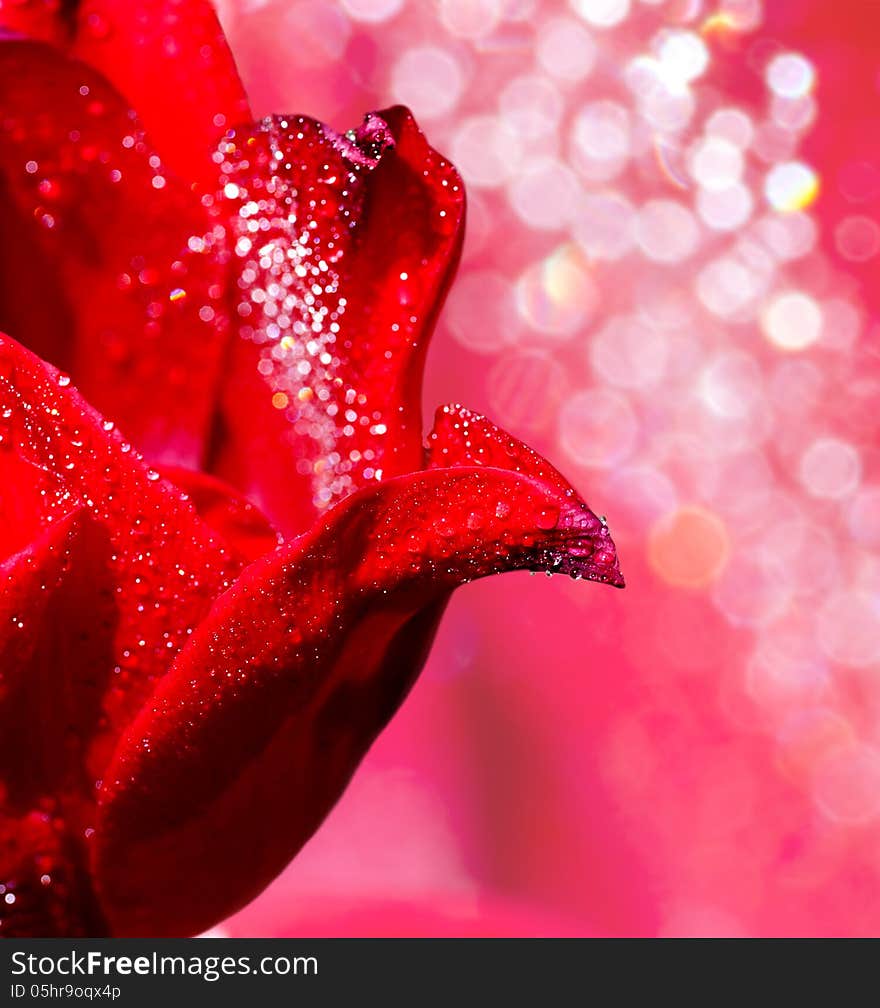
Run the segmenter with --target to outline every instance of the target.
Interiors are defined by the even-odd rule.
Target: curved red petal
[[[138,113],[171,169],[189,181],[210,182],[214,176],[210,159],[219,136],[231,125],[250,119],[247,98],[212,4],[206,0],[83,0],[60,4],[36,0],[26,4],[7,3],[0,6],[0,26],[52,43],[95,68],[108,79]]]
[[[570,490],[527,475],[489,467],[466,466],[413,473],[361,491],[332,510],[309,534],[252,565],[217,603],[121,742],[101,792],[95,868],[103,905],[117,934],[186,934],[200,931],[253,897],[302,846],[335,802],[370,744],[398,707],[422,665],[448,594],[463,581],[513,569],[563,570],[588,577],[598,577],[597,555],[612,551],[604,571],[616,569],[613,547],[605,527]]]
[[[557,469],[531,448],[481,415],[459,404],[452,404],[437,409],[433,430],[427,440],[426,462],[428,468],[470,466],[504,469],[519,473],[549,485],[563,497],[576,500],[576,492]],[[597,518],[575,506],[561,511],[553,507],[539,518],[543,528],[557,527],[566,537],[566,550],[555,558],[554,571],[607,583],[622,589],[625,584],[604,517]],[[578,541],[579,530],[584,530],[583,542]]]
[[[91,796],[94,783],[83,776],[83,750],[101,717],[101,699],[113,669],[116,608],[110,568],[111,549],[106,531],[93,520],[82,506],[53,523],[23,550],[0,565],[0,719],[5,727],[0,738],[0,776],[5,783],[4,806],[25,810],[43,796],[69,791]]]
[[[93,822],[94,782],[85,771],[85,750],[100,721],[102,696],[113,671],[116,607],[110,569],[111,550],[106,532],[82,506],[46,527],[27,547],[0,564],[0,780],[0,883],[6,896],[0,923],[0,936],[75,935],[105,928],[88,881],[85,831]]]
[[[44,804],[22,815],[10,814],[0,807],[0,880],[4,887],[3,911],[0,920],[0,936],[6,938],[93,937],[107,932],[107,924],[97,904],[88,873],[88,863],[82,843],[72,836],[65,820],[58,816],[52,802]]]
[[[302,117],[272,117],[250,130],[236,131],[221,145],[223,182],[215,211],[228,226],[235,283],[230,311],[242,338],[235,341],[224,392],[213,469],[254,498],[285,533],[304,531],[316,515],[363,485],[421,467],[421,370],[432,326],[458,258],[464,213],[463,189],[456,171],[430,148],[407,110],[396,108],[368,118],[358,133],[340,137],[323,125]]]
[[[216,596],[227,587],[239,568],[179,492],[148,467],[109,421],[102,420],[70,385],[70,380],[7,337],[0,337],[0,474],[17,472],[25,479],[36,469],[44,474],[37,521],[44,529],[83,507],[109,541],[115,625],[111,669],[95,669],[96,676],[110,677],[102,694],[100,729],[92,743],[89,771],[99,777],[110,745],[183,645]],[[0,482],[0,510],[21,491],[21,482]],[[68,615],[71,633],[89,629],[89,615],[72,608]],[[59,661],[56,674],[63,677],[63,662]]]
[[[232,553],[242,558],[243,562],[251,562],[280,545],[282,540],[264,515],[246,498],[233,488],[216,478],[207,474],[172,466],[158,466],[161,475],[184,492],[205,524],[216,532]]]
[[[37,42],[0,42],[0,192],[15,227],[4,229],[0,244],[11,273],[0,277],[0,323],[40,354],[73,374],[85,395],[103,412],[113,416],[151,457],[182,464],[199,465],[212,412],[225,341],[225,325],[220,308],[222,268],[211,251],[206,212],[189,188],[167,172],[121,98],[94,71]],[[33,307],[46,299],[53,310],[34,315]]]

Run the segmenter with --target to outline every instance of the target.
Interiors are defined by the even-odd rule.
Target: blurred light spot
[[[509,200],[518,217],[530,227],[549,230],[561,228],[567,223],[576,208],[581,189],[573,173],[565,164],[553,158],[542,158],[531,163],[517,173],[509,186]]]
[[[860,338],[863,325],[863,318],[858,308],[849,301],[841,298],[831,298],[822,305],[823,321],[822,346],[841,352],[849,352]]]
[[[337,6],[316,0],[302,0],[297,4],[291,4],[284,10],[282,32],[287,37],[297,39],[297,63],[302,67],[324,67],[342,59],[352,32],[351,22]]]
[[[799,468],[799,477],[802,484],[809,494],[815,497],[829,499],[839,499],[850,495],[858,486],[861,476],[861,461],[857,451],[850,443],[831,437],[822,437],[812,442],[801,457]]]
[[[712,593],[713,601],[721,613],[732,625],[758,627],[771,624],[785,612],[790,600],[790,587],[777,566],[764,564],[764,557],[753,557],[741,551],[733,556],[715,585]]]
[[[579,22],[565,18],[558,18],[550,21],[540,30],[537,42],[537,58],[543,69],[552,76],[567,81],[578,81],[587,76],[593,69],[597,53],[597,47],[591,35]]]
[[[702,75],[709,64],[709,53],[704,41],[694,32],[673,30],[661,33],[656,49],[660,67],[660,75],[670,89],[681,89]]]
[[[646,320],[636,315],[614,317],[603,326],[591,341],[589,355],[592,366],[598,376],[613,385],[626,388],[643,388],[657,383],[664,374],[668,353],[668,345],[666,337]]]
[[[524,139],[535,139],[553,133],[557,127],[563,111],[564,103],[558,89],[551,80],[541,75],[525,75],[514,78],[506,85],[499,98],[499,108],[503,116]]]
[[[820,810],[832,821],[848,825],[861,825],[874,820],[880,815],[880,753],[872,747],[858,742],[832,751],[816,768],[813,784],[813,796]]]
[[[522,148],[515,132],[509,124],[494,116],[480,115],[465,119],[452,138],[452,157],[468,184],[481,187],[494,187],[502,184],[516,172],[522,156]]]
[[[461,96],[464,82],[461,68],[452,54],[446,50],[435,46],[423,46],[407,49],[395,64],[392,74],[391,85],[395,99],[411,107],[417,117],[429,119],[447,114],[456,106]]]
[[[575,118],[571,132],[575,165],[591,180],[608,180],[621,170],[630,154],[630,123],[628,110],[619,103],[604,100],[591,103],[583,108]]]
[[[737,182],[724,189],[714,188],[698,190],[696,205],[700,217],[711,229],[719,231],[732,231],[742,226],[750,216],[754,206],[751,191],[741,183]]]
[[[550,336],[569,337],[592,317],[598,302],[598,291],[576,247],[566,245],[559,248],[544,260],[527,268],[518,280],[516,289],[517,303],[521,316],[535,329]]]
[[[341,0],[343,9],[354,19],[368,23],[378,23],[387,20],[397,13],[403,5],[404,0]]]
[[[519,323],[512,287],[507,277],[501,272],[490,270],[472,270],[460,277],[451,289],[443,317],[454,337],[461,345],[480,353],[492,353],[514,340]]]
[[[467,39],[475,39],[487,36],[497,27],[502,12],[500,0],[440,0],[440,20],[450,34]]]
[[[654,130],[670,133],[682,130],[689,122],[695,110],[696,104],[692,90],[678,81],[667,76],[659,59],[644,54],[629,60],[624,69],[624,80],[631,91],[637,96],[640,114]]]
[[[849,528],[856,540],[861,544],[868,547],[880,547],[880,486],[874,485],[861,489],[850,503],[847,512],[847,520]]]
[[[666,582],[677,587],[702,588],[713,582],[723,569],[729,555],[730,543],[725,525],[714,513],[698,506],[685,506],[655,522],[650,532],[648,542],[648,555],[652,568]]]
[[[797,291],[788,291],[776,295],[765,308],[761,316],[761,326],[766,337],[775,346],[786,351],[799,351],[815,343],[820,338],[822,327],[822,312],[818,304],[807,294]]]
[[[755,298],[757,291],[754,275],[747,267],[732,257],[724,257],[708,263],[699,273],[696,284],[697,295],[707,309],[722,318],[728,318],[736,315]]]
[[[773,165],[793,160],[798,152],[799,138],[796,132],[785,129],[771,119],[767,119],[757,124],[752,149],[757,158],[768,164]]]
[[[740,148],[731,142],[722,138],[710,137],[698,141],[691,150],[689,158],[689,169],[692,176],[701,187],[710,190],[725,190],[738,181],[742,174],[744,162]]]
[[[804,257],[815,247],[817,236],[817,227],[815,221],[807,214],[800,211],[784,215],[769,214],[756,222],[756,230],[769,251],[780,261],[789,261]]]
[[[819,610],[817,628],[818,640],[825,654],[834,661],[847,666],[866,667],[875,664],[880,658],[880,599],[864,591],[848,589],[838,592],[826,601]]]
[[[638,244],[647,257],[659,262],[669,263],[682,261],[690,256],[696,249],[699,239],[699,229],[692,214],[682,204],[666,199],[648,200],[640,209],[637,217],[636,232]]]
[[[632,407],[624,396],[610,389],[599,388],[581,390],[566,401],[559,413],[559,440],[563,449],[575,462],[586,466],[607,468],[616,466],[632,453],[638,433],[638,422]]]
[[[577,13],[591,24],[600,28],[607,28],[616,26],[626,19],[630,8],[630,0],[571,0],[571,5]]]
[[[762,0],[721,0],[718,7],[718,14],[732,30],[743,32],[756,28],[761,23],[762,15]]]
[[[784,130],[792,132],[804,131],[814,122],[817,111],[817,105],[815,100],[812,96],[808,95],[798,98],[788,98],[774,97],[771,102],[771,113],[773,122]]]
[[[773,373],[770,385],[770,396],[779,410],[797,416],[802,416],[809,413],[819,401],[824,383],[824,376],[821,370],[813,363],[807,360],[795,358],[781,361]]]
[[[599,259],[618,260],[633,247],[635,240],[636,211],[630,202],[618,192],[586,194],[577,211],[572,228],[573,236],[588,255]]]
[[[880,228],[874,219],[863,216],[850,216],[843,219],[837,226],[835,230],[835,243],[842,257],[848,260],[856,262],[863,262],[875,257],[880,249]]]
[[[828,669],[826,660],[814,650],[814,645],[801,625],[793,633],[777,632],[775,627],[771,627],[759,639],[756,647],[746,666],[745,679],[746,690],[754,701],[766,707],[776,707],[783,711],[786,706],[818,702],[828,685]]]
[[[719,137],[731,143],[744,150],[750,146],[754,137],[754,125],[748,114],[738,108],[722,108],[713,113],[706,122],[705,131],[708,136]]]
[[[799,54],[791,53],[783,53],[773,58],[769,63],[766,70],[765,77],[767,84],[777,95],[788,98],[796,98],[806,95],[812,90],[815,80],[815,71],[809,60]]]
[[[775,209],[785,212],[792,212],[804,209],[814,201],[819,191],[819,178],[812,168],[799,161],[789,161],[774,166],[767,174],[764,186],[764,193],[767,200]]]
[[[717,416],[737,417],[746,415],[763,394],[761,369],[753,358],[744,352],[730,351],[719,355],[705,368],[699,380],[698,386],[700,398]]]
[[[802,597],[825,595],[836,588],[841,575],[840,550],[835,539],[824,525],[799,517],[785,519],[770,525],[763,535],[763,547],[769,558],[778,563],[791,579],[794,593]]]
[[[685,88],[672,88],[661,82],[640,97],[639,110],[643,118],[654,130],[664,133],[674,133],[683,130],[690,122],[696,108],[696,102],[692,90]]]

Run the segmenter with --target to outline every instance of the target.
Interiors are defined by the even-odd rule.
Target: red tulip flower
[[[519,568],[554,572],[623,585],[608,530],[550,464],[484,418],[458,406],[442,407],[425,443],[420,424],[421,372],[429,333],[458,258],[465,198],[457,172],[429,147],[406,109],[390,108],[343,137],[313,120],[293,115],[249,123],[246,100],[211,6],[201,0],[73,3],[35,0],[1,7],[7,33],[0,44],[0,325],[11,335],[0,337],[0,702],[3,723],[0,840],[2,932],[9,935],[186,935],[201,932],[258,894],[315,831],[416,678],[451,590],[470,579]]]

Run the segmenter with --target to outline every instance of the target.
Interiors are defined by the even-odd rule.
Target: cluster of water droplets
[[[265,118],[253,132],[239,131],[223,140],[217,156],[223,186],[217,206],[229,228],[228,242],[234,252],[236,293],[233,307],[240,336],[260,347],[256,368],[268,387],[272,405],[288,422],[283,434],[284,450],[298,459],[297,472],[312,481],[314,506],[322,510],[345,496],[361,482],[381,478],[381,441],[388,429],[380,402],[369,402],[366,392],[353,384],[357,376],[346,364],[352,346],[341,333],[348,299],[339,279],[342,271],[351,268],[347,261],[364,198],[364,177],[374,170],[390,141],[383,123],[377,119],[360,139],[335,136],[320,124],[302,117],[273,116]],[[362,447],[365,427],[377,446]]]

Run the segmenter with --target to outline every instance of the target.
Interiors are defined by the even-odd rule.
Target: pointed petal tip
[[[620,588],[625,586],[616,549],[605,520],[594,514],[572,486],[554,467],[535,451],[481,415],[455,402],[436,409],[434,426],[426,442],[427,468],[485,467],[517,473],[542,485],[549,494],[547,508],[538,515],[535,541],[541,545],[535,549],[528,569],[536,572],[559,573]]]
[[[548,544],[539,556],[538,569],[553,573],[565,574],[577,580],[588,580],[618,588],[626,587],[620,568],[618,554],[604,518],[597,517],[583,501],[572,492],[571,498],[563,508],[555,528],[548,533]]]

